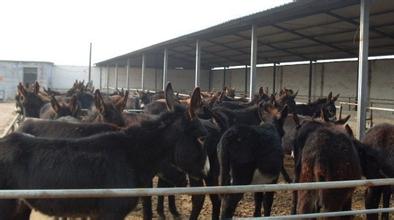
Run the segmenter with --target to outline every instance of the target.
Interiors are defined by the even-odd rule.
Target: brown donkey
[[[336,126],[327,126],[319,128],[308,136],[302,151],[301,170],[299,182],[319,182],[361,179],[361,168],[358,153],[354,144],[350,127],[346,125],[346,133],[342,127]],[[354,188],[344,188],[342,189],[301,190],[298,192],[297,213],[301,214],[306,213],[312,213],[321,211],[326,212],[350,210]],[[352,216],[334,217],[328,219],[352,219]]]

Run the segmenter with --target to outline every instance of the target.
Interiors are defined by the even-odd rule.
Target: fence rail
[[[375,186],[394,185],[394,178],[388,178],[384,179],[353,180],[345,181],[317,182],[302,183],[280,184],[247,185],[223,186],[197,187],[155,188],[138,188],[128,189],[124,188],[110,189],[45,189],[23,190],[0,190],[0,199],[15,199],[20,198],[31,199],[46,198],[44,199],[65,198],[98,198],[121,197],[131,197],[167,195],[175,195],[186,194],[190,195],[213,194],[228,194],[254,192],[270,192],[277,191],[300,190],[334,189],[339,188],[347,188],[363,186]]]
[[[23,118],[24,117],[20,114],[17,114],[12,120],[1,135],[0,138],[3,137],[12,132],[15,131],[19,123]]]

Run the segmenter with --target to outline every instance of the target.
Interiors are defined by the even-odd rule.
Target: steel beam
[[[89,62],[88,77],[88,82],[92,81],[91,80],[91,65],[92,51],[92,43],[90,43],[89,56]]]
[[[360,140],[364,137],[365,133],[366,123],[366,112],[368,105],[368,58],[369,36],[369,16],[370,0],[361,0],[360,7],[360,29],[359,56],[358,79],[358,97],[357,120],[357,136]]]
[[[311,59],[299,53],[288,50],[289,49],[282,48],[275,46],[271,43],[265,43],[261,41],[258,40],[257,43],[261,45],[269,47],[275,50],[278,50],[292,55],[295,56],[302,58],[306,60]],[[247,37],[242,35],[237,33],[238,34],[233,34],[233,35],[241,38],[247,40],[251,40]]]
[[[336,14],[332,12],[327,12],[325,13],[342,21],[344,21],[354,25],[358,25],[360,24],[351,18],[347,18],[340,15]],[[389,34],[383,31],[376,29],[376,27],[371,26],[369,29],[374,32],[381,35],[382,36],[387,37],[393,39],[394,39],[394,35]]]
[[[310,60],[309,65],[309,76],[308,81],[309,79],[308,90],[308,103],[311,103],[312,89],[312,64],[313,66],[312,60]]]
[[[162,88],[164,92],[166,85],[167,81],[168,67],[168,49],[166,48],[164,49],[163,62],[163,71],[162,84]]]
[[[245,82],[244,86],[244,90],[245,96],[247,94],[248,80],[248,68],[246,64],[245,67],[245,77],[244,84]]]
[[[116,62],[115,67],[115,88],[117,91],[118,87],[118,65]]]
[[[249,97],[251,100],[255,91],[256,85],[256,73],[257,67],[256,69],[257,59],[257,36],[256,29],[255,25],[252,25],[251,34],[251,47],[250,66],[250,73],[249,82],[250,80],[249,87]]]
[[[276,63],[274,63],[273,66],[273,93],[275,93],[276,87]]]
[[[102,68],[100,65],[99,72],[100,70],[99,75],[99,88],[101,92],[102,89]]]
[[[107,83],[106,81],[107,85],[107,94],[109,94],[109,84],[110,72],[110,68],[108,63],[107,65]]]
[[[146,66],[145,61],[145,54],[143,54],[142,57],[141,72],[141,89],[144,90],[144,82],[145,68],[145,64]]]
[[[223,89],[226,85],[226,67],[224,67],[223,72],[223,83],[222,87]]]
[[[301,33],[297,31],[291,30],[287,28],[280,26],[276,24],[272,25],[272,26],[283,31],[288,32],[301,37],[307,39],[311,41],[313,41],[325,46],[338,50],[350,55],[354,56],[356,55],[352,53],[347,50],[334,45],[317,39]]]
[[[130,62],[130,58],[127,59],[127,63],[126,66],[127,64],[126,69],[126,76],[127,90],[131,89],[130,88],[129,77],[130,79],[129,73],[130,75],[129,70]]]
[[[195,62],[195,82],[194,86],[197,87],[201,86],[200,85],[200,79],[201,69],[200,71],[201,65],[201,58],[200,41],[198,40],[196,41]]]

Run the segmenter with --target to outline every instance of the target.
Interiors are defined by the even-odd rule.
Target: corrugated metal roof
[[[195,40],[200,39],[202,55],[201,60],[202,67],[235,66],[250,64],[250,29],[253,24],[257,26],[258,42],[258,63],[286,62],[297,61],[356,57],[358,53],[358,34],[359,0],[301,0],[232,20],[195,32],[100,62],[95,65],[101,66],[118,64],[126,66],[126,60],[130,58],[131,66],[140,66],[142,53],[146,55],[146,63],[148,67],[161,67],[163,50],[167,48],[169,52],[169,67],[180,66],[186,68],[194,68],[195,46]],[[370,15],[370,55],[394,55],[394,0],[374,0],[371,6]]]

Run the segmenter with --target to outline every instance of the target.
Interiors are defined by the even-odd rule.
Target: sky
[[[100,61],[136,50],[157,43],[212,26],[234,18],[240,17],[287,3],[292,0],[172,0],[55,0],[1,0],[0,5],[0,60],[14,60],[47,61],[62,65],[88,65],[89,53],[89,42],[93,43],[92,58],[92,64]]]

